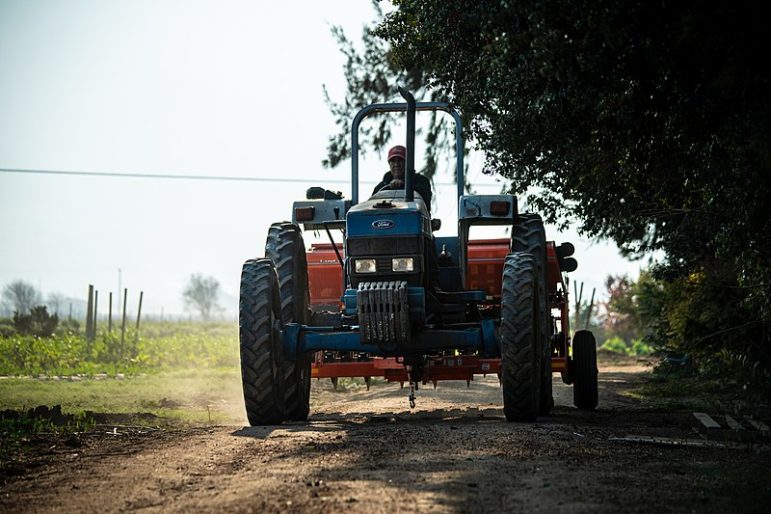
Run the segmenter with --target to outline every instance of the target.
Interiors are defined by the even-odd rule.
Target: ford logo
[[[377,220],[372,223],[373,228],[378,229],[389,229],[393,228],[395,225],[394,221],[388,220]]]

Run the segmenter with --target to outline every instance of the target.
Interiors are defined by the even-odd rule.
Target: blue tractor
[[[576,269],[569,242],[558,246],[546,240],[540,216],[519,212],[514,195],[464,195],[462,123],[459,114],[444,102],[416,102],[411,92],[399,89],[407,103],[373,104],[359,111],[352,123],[352,198],[319,188],[310,188],[306,200],[293,203],[292,222],[274,223],[269,230],[264,257],[245,261],[241,278],[239,330],[242,379],[247,418],[253,426],[308,419],[311,378],[378,375],[410,385],[409,403],[413,408],[418,385],[448,379],[472,380],[475,374],[497,374],[501,382],[505,418],[510,421],[531,421],[552,410],[552,372],[561,372],[564,382],[574,384],[574,402],[579,408],[592,409],[597,406],[597,374],[595,340],[589,331],[579,331],[569,338],[567,288],[562,273]],[[458,209],[458,236],[433,237],[440,224],[413,185],[416,111],[447,111],[455,120]],[[382,190],[367,199],[359,199],[358,146],[359,124],[369,115],[391,112],[407,112],[406,171],[404,189]],[[468,241],[472,225],[498,225],[510,227],[510,239],[491,241]],[[300,227],[328,233],[332,245],[306,251]],[[335,272],[309,267],[309,255],[319,264],[318,255],[332,257]],[[340,285],[333,293],[319,293],[319,283]],[[334,243],[332,231],[343,231],[343,245]]]

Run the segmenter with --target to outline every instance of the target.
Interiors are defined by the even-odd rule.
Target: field
[[[41,405],[61,405],[63,411],[77,415],[87,412],[110,414],[144,413],[159,417],[157,422],[235,422],[243,419],[238,356],[237,324],[231,323],[149,323],[143,327],[140,338],[130,333],[121,348],[119,335],[100,334],[90,345],[82,335],[66,334],[50,338],[37,338],[30,336],[16,336],[0,339],[0,409],[25,410]]]
[[[446,382],[417,391],[417,408],[409,409],[406,389],[374,379],[369,391],[359,379],[341,381],[336,390],[328,380],[312,382],[310,421],[270,427],[244,427],[235,326],[217,325],[181,325],[176,335],[160,324],[137,340],[134,357],[107,363],[83,359],[83,344],[63,345],[41,340],[52,356],[32,374],[17,368],[0,380],[0,409],[27,410],[39,405],[59,405],[69,420],[63,424],[26,416],[4,419],[0,473],[0,509],[8,512],[117,511],[143,509],[152,512],[336,512],[347,509],[368,514],[392,512],[654,512],[762,512],[771,497],[766,475],[771,463],[765,444],[692,447],[630,444],[617,440],[627,435],[692,441],[691,420],[694,408],[717,414],[730,405],[728,391],[692,383],[679,395],[674,380],[653,377],[648,363],[617,355],[600,363],[600,406],[596,412],[579,411],[572,406],[572,389],[554,376],[555,412],[535,423],[507,423],[502,417],[500,388],[496,377],[479,378],[470,384]],[[650,478],[656,476],[655,493]]]

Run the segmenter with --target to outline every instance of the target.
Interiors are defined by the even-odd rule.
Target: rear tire
[[[298,226],[288,222],[275,223],[270,227],[266,242],[265,255],[274,263],[278,276],[281,307],[281,320],[284,325],[291,323],[308,324],[310,317],[310,304],[306,253],[301,231]],[[298,355],[294,362],[287,362],[284,366],[286,405],[286,419],[293,421],[304,421],[308,419],[310,405],[311,363],[314,354],[308,353],[303,355]]]
[[[533,256],[522,253],[514,253],[507,256],[504,263],[502,285],[500,340],[501,358],[501,378],[503,393],[504,413],[507,421],[534,421],[539,412],[542,349],[539,344],[541,329],[539,321],[539,303],[536,270]]]
[[[255,259],[244,262],[241,279],[239,311],[239,334],[242,382],[247,417],[251,426],[280,424],[285,416],[285,399],[282,351],[280,336],[280,305],[277,274],[270,259]]]
[[[586,330],[580,330],[575,333],[573,340],[573,378],[574,404],[578,409],[593,410],[598,406],[598,372],[596,354],[596,341],[592,333]]]
[[[540,400],[539,415],[550,415],[554,405],[553,396],[551,358],[551,337],[552,329],[547,288],[547,275],[546,242],[545,231],[541,217],[533,213],[524,213],[520,215],[521,222],[516,224],[512,227],[512,253],[521,252],[533,255],[538,281],[538,288],[541,334],[539,345],[543,350],[541,369]]]

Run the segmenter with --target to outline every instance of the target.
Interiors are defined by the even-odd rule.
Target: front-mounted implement
[[[579,331],[569,338],[567,288],[562,274],[576,269],[572,244],[547,241],[539,215],[519,212],[514,195],[463,195],[463,143],[461,118],[446,102],[416,102],[409,92],[399,89],[407,103],[377,104],[361,109],[352,123],[352,199],[320,188],[309,188],[307,200],[294,202],[291,222],[275,223],[269,230],[264,258],[247,261],[243,267],[240,302],[240,343],[244,396],[249,423],[256,425],[306,419],[309,413],[309,391],[311,378],[375,377],[410,385],[409,405],[414,406],[417,386],[444,380],[473,380],[475,375],[496,374],[501,381],[506,420],[529,421],[552,410],[552,372],[559,372],[566,383],[574,385],[574,404],[581,409],[594,409],[597,404],[597,374],[595,340],[589,331]],[[414,188],[414,140],[416,111],[447,111],[455,121],[458,194],[458,236],[434,237],[441,224]],[[407,118],[406,171],[404,189],[384,190],[359,201],[358,132],[360,123],[369,115],[405,111]],[[475,225],[498,225],[510,228],[510,238],[469,240],[470,228]],[[329,234],[330,243],[305,246],[300,227]],[[336,243],[331,234],[337,230],[343,233],[343,243]]]

